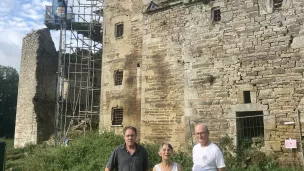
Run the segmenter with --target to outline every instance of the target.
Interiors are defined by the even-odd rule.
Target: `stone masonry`
[[[23,147],[27,144],[35,144],[49,139],[50,135],[54,133],[54,117],[56,85],[57,55],[55,47],[48,29],[40,29],[42,30],[34,31],[24,37],[23,42],[19,82],[17,107],[16,122],[14,147]]]
[[[207,123],[210,127],[212,139],[216,141],[220,137],[228,135],[236,139],[238,130],[236,121],[237,113],[259,111],[264,115],[264,145],[262,149],[268,152],[275,152],[287,160],[295,160],[288,157],[290,151],[284,148],[284,139],[293,138],[299,141],[298,122],[296,111],[299,110],[302,115],[301,123],[304,124],[304,87],[304,0],[284,0],[279,8],[274,6],[275,0],[160,0],[149,3],[139,0],[106,0],[104,15],[104,42],[102,83],[100,129],[107,129],[113,128],[117,131],[121,131],[122,127],[111,127],[111,109],[117,106],[124,107],[123,125],[134,125],[140,129],[140,141],[145,142],[169,142],[179,149],[184,150],[191,147],[192,129],[195,122],[202,121]],[[124,77],[123,84],[119,86],[113,86],[113,74],[116,69],[124,70]],[[124,23],[124,36],[120,39],[115,38],[115,23]],[[220,21],[213,21],[214,9],[220,9]],[[244,92],[249,92],[250,103],[245,103]],[[300,159],[299,143],[294,157]],[[288,120],[296,123],[291,125],[284,125]]]
[[[104,36],[103,49],[102,79],[101,100],[101,112],[103,113],[100,119],[100,129],[106,128],[110,128],[121,133],[122,125],[112,126],[111,117],[112,108],[119,108],[123,107],[124,116],[123,121],[123,125],[133,125],[140,128],[141,118],[141,66],[140,68],[142,57],[142,38],[143,16],[142,11],[145,5],[136,0],[128,1],[113,0],[109,1],[106,1],[104,5],[108,7],[104,9],[104,21],[108,22],[104,24]],[[117,70],[123,70],[123,81],[122,85],[114,86],[114,72]],[[124,23],[124,32],[121,38],[115,38],[115,23]]]

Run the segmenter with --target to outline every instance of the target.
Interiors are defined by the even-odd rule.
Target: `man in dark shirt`
[[[144,147],[136,143],[136,141],[137,131],[135,127],[130,126],[123,128],[124,141],[125,139],[125,144],[120,145],[117,147],[115,149],[112,153],[106,166],[105,171],[110,171],[116,169],[116,171],[149,171],[149,165],[148,156],[146,151]]]

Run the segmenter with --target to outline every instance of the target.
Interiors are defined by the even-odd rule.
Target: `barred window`
[[[211,13],[212,11],[212,20],[216,22],[220,21],[221,19],[221,12],[219,7],[214,7],[216,8],[212,8]]]
[[[274,11],[276,11],[281,10],[283,2],[283,0],[273,0],[273,7]]]
[[[112,111],[112,125],[122,125],[123,119],[123,109],[121,108],[113,108]]]
[[[123,75],[123,71],[117,70],[114,72],[114,85],[122,85]]]
[[[124,26],[123,23],[118,23],[116,24],[115,25],[115,37],[117,38],[121,38],[123,35],[124,30]]]
[[[243,148],[241,149],[251,148],[253,144],[254,146],[260,140],[259,144],[264,143],[264,116],[263,111],[248,111],[246,112],[236,112],[236,116],[237,140],[237,147],[238,149]]]

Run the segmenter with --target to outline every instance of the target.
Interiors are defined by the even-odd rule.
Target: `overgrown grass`
[[[107,161],[113,149],[124,142],[122,137],[110,132],[106,132],[102,134],[93,133],[87,134],[85,138],[81,136],[74,139],[68,146],[58,147],[56,148],[51,146],[41,145],[29,145],[24,148],[17,149],[9,148],[7,158],[6,168],[8,169],[13,168],[13,170],[31,171],[35,170],[44,171],[63,171],[67,170],[78,171],[87,171],[104,170]],[[160,146],[153,144],[144,144],[148,152],[150,164],[152,169],[154,165],[160,162],[160,158],[157,153]],[[185,153],[176,153],[173,160],[180,163],[190,171],[192,166],[192,160],[190,156]]]
[[[43,145],[30,145],[24,148],[17,149],[13,149],[13,140],[1,140],[7,142],[7,157],[6,166],[7,170],[20,171],[67,171],[65,170],[74,171],[94,171],[103,170],[112,151],[118,145],[123,143],[123,138],[110,132],[106,132],[102,134],[92,133],[87,134],[86,137],[80,136],[75,138],[69,145],[55,148],[55,147]],[[290,168],[280,168],[273,158],[267,156],[261,153],[255,153],[258,151],[252,151],[252,161],[250,166],[246,170],[242,165],[243,158],[234,156],[227,152],[224,153],[227,166],[227,170],[232,171],[297,171],[304,170],[301,168],[296,169]],[[148,152],[151,169],[156,164],[160,162],[160,158],[157,153],[159,148],[159,146],[155,144],[144,144]],[[179,163],[181,163],[185,171],[191,171],[192,161],[190,154],[182,153],[175,153],[173,160]],[[226,143],[226,149],[227,147],[227,141]]]
[[[28,171],[39,170],[53,171],[66,170],[73,170],[77,171],[92,170],[103,170],[104,167],[111,152],[115,147],[123,142],[122,137],[114,135],[113,133],[106,133],[99,135],[96,133],[91,133],[86,135],[86,137],[79,137],[74,140],[70,145],[55,148],[55,147],[43,145],[35,146],[28,146],[22,149],[23,154],[27,154],[21,159],[23,161],[21,166],[14,166],[20,170]],[[14,167],[13,165],[9,165],[10,162],[8,162],[7,168]],[[20,149],[16,149],[17,151],[22,150]]]

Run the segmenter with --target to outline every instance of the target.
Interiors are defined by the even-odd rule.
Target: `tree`
[[[16,116],[16,108],[17,102],[18,86],[19,76],[17,71],[13,68],[11,67],[1,66],[0,64],[0,137],[5,137],[10,138],[14,137],[15,122]]]

